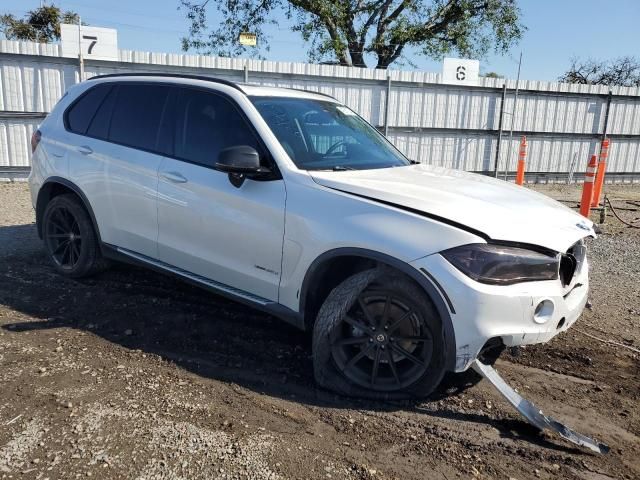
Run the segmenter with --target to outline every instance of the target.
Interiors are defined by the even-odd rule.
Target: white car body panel
[[[562,253],[587,234],[593,234],[592,223],[568,208],[546,196],[528,189],[486,176],[428,165],[413,165],[398,168],[339,172],[312,172],[312,178],[322,185],[407,207],[438,216],[484,233],[494,240],[501,240],[542,246]]]
[[[158,229],[156,200],[158,179],[158,170],[163,156],[109,143],[101,140],[70,134],[75,142],[90,147],[94,152],[87,156],[72,148],[69,150],[70,162],[74,167],[70,172],[69,179],[79,186],[92,201],[94,212],[99,223],[103,241],[152,257],[157,257],[157,245]]]
[[[438,253],[452,247],[495,240],[535,245],[561,252],[593,232],[592,223],[544,195],[488,177],[423,165],[356,171],[304,171],[297,167],[246,95],[309,98],[337,102],[318,94],[285,89],[245,86],[240,89],[202,79],[151,77],[131,77],[136,80],[196,86],[225,94],[239,106],[275,160],[282,178],[270,181],[247,180],[240,189],[231,185],[226,174],[171,158],[66,132],[61,114],[77,96],[96,82],[122,81],[122,77],[91,81],[72,87],[41,126],[42,140],[34,155],[30,183],[34,208],[42,185],[54,176],[69,180],[83,193],[95,219],[102,242],[157,261],[157,265],[168,265],[274,303],[301,315],[303,284],[311,266],[321,256],[344,249],[374,252],[410,268],[443,295],[437,300],[451,305],[449,313],[455,337],[455,370],[466,370],[489,339],[499,337],[510,346],[546,341],[570,326],[582,312],[588,295],[588,267],[586,263],[568,286],[563,287],[559,280],[523,283],[506,286],[487,285],[472,280],[452,266]],[[537,303],[546,298],[554,303],[554,314],[542,324],[531,319]],[[174,172],[186,177],[187,183],[173,182],[162,175]],[[89,146],[94,153],[79,154],[79,146]]]
[[[269,300],[277,301],[281,265],[286,193],[283,180],[260,182],[247,182],[241,190],[231,185],[227,174],[211,169],[169,158],[165,158],[160,170],[158,190],[158,258],[164,262]],[[182,183],[175,183],[164,177],[165,173],[177,172],[188,181]]]
[[[452,246],[484,241],[479,237],[454,227],[413,214],[408,214],[380,204],[337,192],[318,185],[305,174],[287,182],[287,211],[283,266],[280,294],[280,303],[292,309],[298,309],[300,303],[299,292],[306,273],[315,259],[326,252],[343,248],[356,248],[380,253],[405,263]]]

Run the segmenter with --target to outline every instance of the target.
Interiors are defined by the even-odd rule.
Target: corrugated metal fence
[[[482,78],[477,87],[462,87],[443,84],[439,73],[366,69],[287,62],[277,62],[190,55],[154,53],[120,50],[119,61],[85,61],[86,78],[98,74],[136,72],[194,73],[262,85],[300,88],[330,94],[351,107],[374,125],[382,129],[387,124],[389,138],[409,157],[422,162],[472,171],[493,171],[504,79]],[[507,89],[499,169],[511,171],[515,168],[518,142],[524,133],[528,136],[529,150],[527,165],[528,180],[560,178],[575,169],[580,177],[589,154],[596,151],[603,129],[609,87],[530,81],[520,81],[518,99],[514,109],[515,80],[506,80]],[[77,59],[62,58],[59,45],[6,41],[0,41],[0,168],[29,166],[29,139],[32,131],[69,86],[79,81]],[[612,178],[640,178],[640,88],[613,87],[608,129],[612,144],[608,169]],[[389,97],[389,119],[385,118],[387,97]],[[511,128],[515,134],[509,139]]]

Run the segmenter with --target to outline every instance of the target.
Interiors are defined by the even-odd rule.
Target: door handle
[[[88,155],[93,153],[93,150],[88,146],[84,145],[77,148],[78,152],[84,155]]]
[[[165,179],[171,182],[176,183],[185,183],[189,180],[186,180],[188,179],[178,172],[172,172],[174,171],[170,172],[161,172],[161,176]]]

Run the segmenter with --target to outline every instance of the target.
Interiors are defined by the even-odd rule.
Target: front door
[[[177,93],[173,158],[165,158],[160,166],[158,188],[158,254],[161,261],[218,283],[267,300],[277,301],[281,266],[285,208],[285,187],[282,179],[260,181],[248,179],[239,189],[230,184],[228,175],[213,168],[220,150],[229,146],[248,145],[257,149],[266,160],[267,155],[254,133],[232,100],[211,91],[184,87]]]

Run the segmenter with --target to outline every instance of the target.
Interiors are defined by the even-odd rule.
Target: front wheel
[[[322,386],[346,395],[380,399],[396,399],[427,396],[438,386],[444,374],[444,344],[442,322],[435,308],[426,293],[407,277],[387,269],[379,268],[358,273],[345,280],[331,292],[320,309],[314,328],[313,348],[315,380]]]

